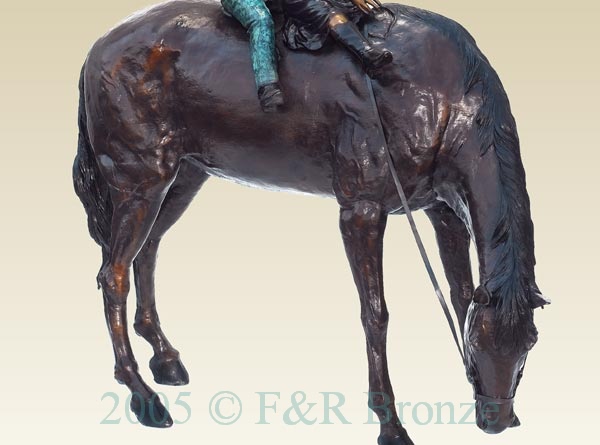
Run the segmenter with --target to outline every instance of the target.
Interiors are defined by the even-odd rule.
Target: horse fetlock
[[[160,330],[160,325],[157,313],[155,308],[150,309],[152,310],[136,311],[134,325],[134,329],[137,334],[147,339],[157,334]]]
[[[130,385],[140,378],[138,372],[139,368],[137,362],[134,360],[127,360],[126,362],[118,361],[114,369],[114,375],[116,380],[121,384]]]
[[[388,394],[383,392],[371,391],[368,398],[368,407],[382,420],[382,424],[386,425],[391,423],[393,419],[395,413],[394,409],[394,401],[393,394]]]

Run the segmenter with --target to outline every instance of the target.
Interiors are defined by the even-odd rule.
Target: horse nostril
[[[519,419],[515,414],[513,420],[513,421],[509,428],[512,428],[517,427],[521,425],[521,423]]]
[[[477,425],[481,430],[485,431],[488,429],[489,425],[487,419],[480,417],[477,420]]]

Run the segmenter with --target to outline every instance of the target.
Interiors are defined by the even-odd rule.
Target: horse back
[[[360,169],[365,157],[372,158],[369,147],[364,149],[370,131],[377,131],[377,118],[362,70],[350,54],[334,45],[327,46],[317,53],[288,51],[278,38],[280,79],[289,106],[283,114],[265,114],[260,110],[250,59],[247,33],[235,20],[224,16],[217,1],[182,1],[165,3],[130,18],[99,40],[90,52],[86,65],[86,97],[92,144],[97,153],[126,166],[143,157],[146,165],[176,165],[183,157],[193,157],[211,174],[266,188],[285,189],[332,196],[334,187],[336,147],[342,144],[355,145],[342,154]],[[427,174],[433,163],[454,96],[460,97],[462,85],[456,86],[461,67],[453,59],[453,48],[435,28],[401,15],[385,43],[395,52],[395,62],[375,85],[376,95],[383,106],[382,115],[392,150],[397,151],[409,182],[414,182],[415,189],[427,187]],[[356,172],[368,177],[370,172]]]
[[[350,55],[333,46],[316,53],[287,51],[278,35],[280,79],[287,103],[292,105],[282,114],[266,114],[261,111],[256,92],[246,31],[233,19],[224,16],[218,2],[177,1],[164,4],[129,19],[100,39],[92,49],[86,63],[86,95],[89,119],[103,115],[102,125],[96,127],[94,146],[103,144],[108,126],[115,138],[117,128],[127,126],[122,133],[132,136],[120,141],[120,151],[135,150],[134,145],[152,145],[159,141],[170,140],[169,158],[193,157],[212,174],[259,186],[328,195],[332,194],[332,151],[341,122],[350,115],[358,119],[369,114],[368,93],[362,71]],[[154,127],[151,141],[132,129],[130,124],[135,118],[145,130]],[[322,76],[326,66],[329,75]]]

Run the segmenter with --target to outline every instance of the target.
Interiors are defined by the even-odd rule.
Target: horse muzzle
[[[477,396],[476,409],[477,426],[486,433],[491,434],[498,434],[509,428],[520,426],[520,422],[513,409],[513,405],[514,399],[498,399],[481,396]]]

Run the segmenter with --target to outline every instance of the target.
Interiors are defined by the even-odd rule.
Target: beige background
[[[151,443],[375,443],[378,427],[365,424],[366,358],[357,297],[337,229],[337,209],[334,201],[248,189],[218,180],[209,181],[188,213],[163,243],[158,274],[159,309],[166,332],[181,352],[193,380],[187,388],[161,388],[172,404],[180,391],[191,391],[192,420],[163,432],[128,424],[123,406],[127,391],[112,379],[113,359],[94,278],[100,262],[99,250],[87,234],[83,209],[72,191],[70,170],[76,147],[77,80],[81,64],[94,40],[126,15],[150,3],[146,0],[58,1],[2,2],[0,17],[0,120],[2,215],[0,342],[0,442],[5,443],[122,443],[129,441]],[[536,315],[541,339],[530,357],[516,406],[524,426],[497,437],[486,436],[473,425],[417,425],[409,418],[408,429],[417,444],[509,444],[592,442],[600,413],[598,406],[598,251],[597,218],[599,148],[597,140],[599,91],[597,18],[600,10],[596,1],[547,2],[414,1],[410,3],[451,16],[470,30],[503,79],[518,121],[536,231],[538,283],[554,304]],[[386,238],[386,289],[391,315],[389,342],[390,367],[398,401],[468,403],[472,395],[404,218],[391,218]],[[295,390],[305,390],[312,401],[319,402],[319,391],[343,391],[347,399],[343,412],[354,425],[285,426],[280,415]],[[244,401],[243,417],[234,426],[217,426],[208,416],[209,397],[222,389],[237,392]],[[257,391],[281,391],[280,411],[270,426],[254,425],[258,418]],[[132,340],[144,376],[152,382],[147,365],[151,349],[137,337]],[[100,425],[113,405],[102,394],[115,391],[122,400],[112,418],[121,417],[121,425]],[[440,267],[429,223],[419,214],[418,219],[438,271]],[[186,413],[176,407],[174,417],[182,420]]]

